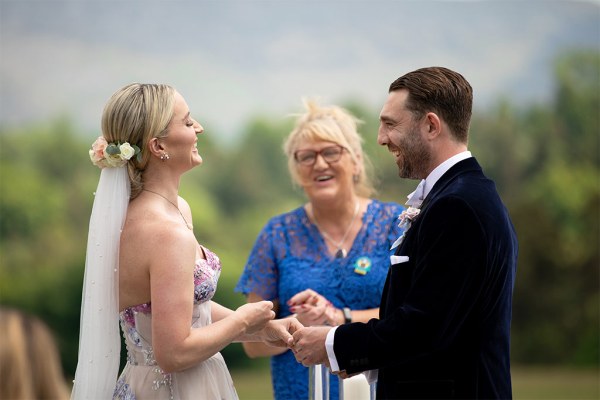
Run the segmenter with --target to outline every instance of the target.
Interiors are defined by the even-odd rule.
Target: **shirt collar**
[[[425,180],[423,191],[423,198],[426,198],[429,193],[437,181],[453,166],[459,162],[465,159],[472,157],[471,151],[463,151],[449,158],[436,167],[427,177]]]
[[[427,196],[435,184],[448,170],[461,161],[471,157],[473,157],[470,151],[463,151],[459,153],[454,155],[436,167],[425,179],[425,186],[423,189],[423,198],[427,197]]]

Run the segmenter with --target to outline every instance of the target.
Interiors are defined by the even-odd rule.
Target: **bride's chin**
[[[202,157],[197,151],[193,151],[191,155],[191,158],[194,163],[196,163],[201,164],[203,161]]]

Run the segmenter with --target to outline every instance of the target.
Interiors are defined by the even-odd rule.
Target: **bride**
[[[133,83],[115,92],[105,107],[102,118],[102,136],[93,144],[90,154],[91,161],[102,169],[90,221],[83,292],[78,364],[72,394],[72,399],[121,399],[238,398],[230,375],[219,351],[233,341],[263,341],[274,346],[286,346],[293,332],[302,325],[293,318],[274,320],[273,303],[266,301],[246,304],[233,311],[212,301],[222,266],[217,255],[198,243],[193,232],[192,215],[188,203],[177,194],[183,173],[203,163],[197,147],[198,137],[204,130],[192,117],[184,98],[169,85]],[[119,321],[127,348],[127,363],[117,381],[120,354]]]

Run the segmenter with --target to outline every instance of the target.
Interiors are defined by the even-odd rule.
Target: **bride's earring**
[[[160,157],[160,158],[162,161],[166,161],[170,159],[170,156],[166,153],[162,153]]]

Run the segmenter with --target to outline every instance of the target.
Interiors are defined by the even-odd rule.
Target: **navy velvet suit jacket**
[[[454,165],[436,183],[422,205],[420,214],[413,222],[396,254],[410,257],[407,262],[390,266],[382,297],[379,320],[342,325],[335,332],[334,349],[340,368],[350,373],[379,368],[377,399],[416,398],[512,398],[509,354],[512,296],[515,278],[518,246],[513,225],[492,181],[485,177],[475,158],[469,158]]]

